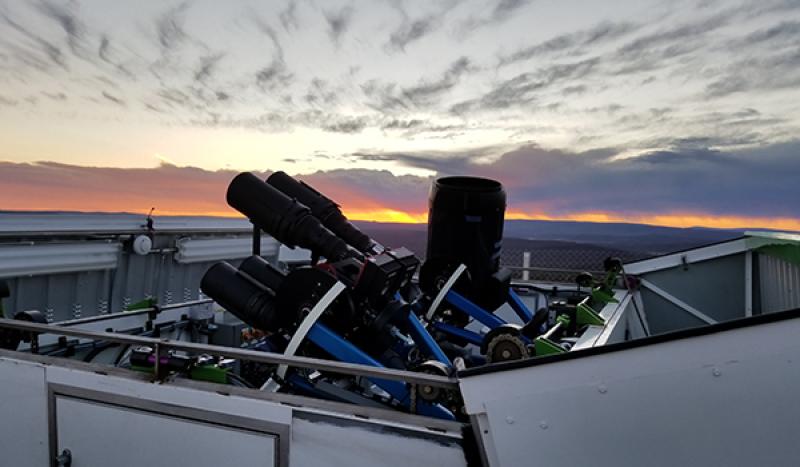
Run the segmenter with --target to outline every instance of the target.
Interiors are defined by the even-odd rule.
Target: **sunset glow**
[[[99,0],[0,2],[0,210],[127,212],[184,215],[238,216],[225,202],[225,189],[238,172],[251,171],[264,178],[278,169],[304,180],[338,203],[351,219],[385,222],[425,223],[428,190],[437,177],[459,175],[486,177],[502,182],[507,192],[509,219],[642,223],[674,227],[763,228],[800,230],[800,70],[797,66],[798,3],[783,0],[572,2],[507,1],[487,2],[359,2],[339,1],[113,2]]]

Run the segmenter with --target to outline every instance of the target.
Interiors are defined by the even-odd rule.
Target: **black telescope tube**
[[[285,275],[260,256],[254,255],[242,261],[239,267],[239,271],[243,272],[255,280],[269,289],[276,294],[285,279]]]
[[[213,299],[224,308],[249,325],[262,330],[274,332],[280,329],[281,325],[274,301],[275,296],[273,292],[241,274],[238,270],[225,261],[214,264],[205,274],[201,280],[200,287],[203,293]]]
[[[336,261],[353,256],[346,243],[323,226],[317,218],[313,216],[309,208],[300,202],[289,197],[274,187],[269,185],[251,173],[245,172],[236,176],[229,185],[226,196],[228,204],[246,216],[264,231],[288,246],[298,246],[311,250],[315,255],[322,256],[331,261]]]
[[[282,171],[278,171],[268,177],[265,182],[274,187],[289,197],[295,199],[309,208],[314,216],[321,221],[324,226],[355,249],[366,254],[379,253],[381,249],[376,242],[357,228],[345,217],[336,203],[305,183],[297,180]]]

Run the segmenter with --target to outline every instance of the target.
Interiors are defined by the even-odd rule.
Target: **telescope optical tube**
[[[343,214],[336,203],[305,183],[297,180],[282,171],[278,171],[268,177],[265,182],[274,187],[289,197],[295,199],[309,208],[314,216],[328,229],[355,249],[366,254],[373,254],[380,253],[383,248],[352,224]]]
[[[245,172],[236,176],[229,185],[226,196],[228,204],[249,218],[253,223],[280,242],[290,246],[296,245],[311,250],[315,255],[322,256],[331,261],[336,261],[353,256],[346,243],[323,226],[317,218],[313,216],[309,208],[300,202],[286,195],[249,172]]]
[[[201,280],[200,288],[204,294],[213,299],[224,308],[249,325],[264,331],[274,332],[282,328],[284,324],[280,318],[275,306],[275,293],[252,279],[248,278],[227,262],[222,261],[211,267],[205,274]]]

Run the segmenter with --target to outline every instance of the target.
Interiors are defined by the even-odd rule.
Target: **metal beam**
[[[668,301],[699,319],[709,324],[715,324],[717,321],[676,297],[663,290],[648,280],[640,278],[641,285]]]
[[[424,384],[451,389],[458,388],[458,379],[434,375],[333,361],[299,356],[287,356],[275,353],[212,345],[135,336],[122,334],[82,330],[58,326],[5,319],[0,319],[0,328],[39,333],[45,333],[91,339],[125,344],[149,346],[162,352],[169,350],[180,350],[202,354],[206,354],[279,365],[286,365],[359,376],[374,377],[417,384]]]

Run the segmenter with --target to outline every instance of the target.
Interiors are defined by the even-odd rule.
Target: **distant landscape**
[[[532,278],[543,280],[571,280],[575,270],[601,271],[604,258],[615,256],[627,262],[740,237],[745,230],[733,230],[698,228],[673,228],[638,224],[524,220],[511,220],[505,222],[504,233],[502,263],[508,266],[522,266],[524,251],[531,251],[531,266],[542,269],[530,272]],[[422,259],[425,255],[427,228],[426,224],[401,224],[354,221],[358,227],[384,245],[392,247],[405,246],[413,251]]]

